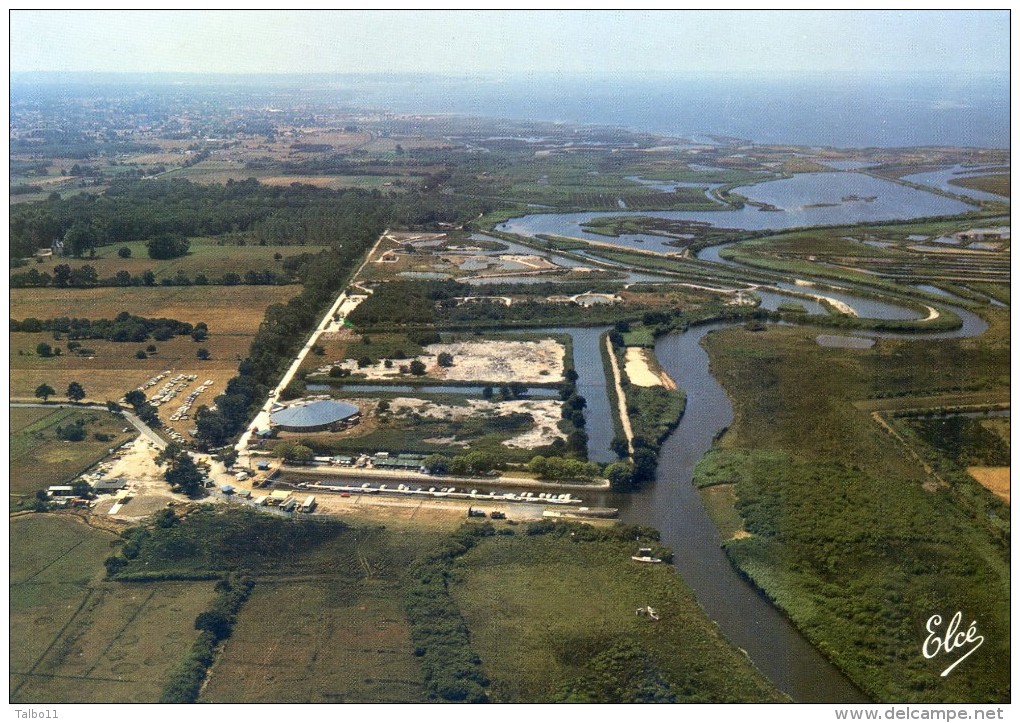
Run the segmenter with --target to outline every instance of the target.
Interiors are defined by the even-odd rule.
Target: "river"
[[[729,325],[721,322],[667,335],[658,341],[655,350],[660,364],[687,394],[687,408],[680,423],[661,448],[656,482],[632,494],[606,496],[605,504],[620,508],[622,520],[656,527],[662,533],[662,541],[675,551],[674,566],[695,592],[700,604],[732,643],[747,651],[753,662],[775,685],[799,702],[860,702],[868,700],[835,666],[825,659],[781,613],[736,572],[723,551],[719,534],[704,508],[699,494],[692,483],[694,467],[711,446],[715,436],[733,422],[733,408],[723,388],[710,372],[708,355],[700,344],[705,335]],[[984,321],[970,312],[955,308],[965,325],[956,331],[914,336],[890,333],[860,333],[865,336],[905,338],[960,338],[978,334],[988,328]]]
[[[512,218],[497,226],[497,230],[529,236],[544,234],[572,237],[633,248],[663,252],[676,252],[676,248],[667,244],[670,239],[650,234],[625,234],[618,237],[610,237],[583,231],[581,227],[592,219],[604,217],[637,216],[705,222],[715,227],[751,230],[780,230],[789,228],[828,225],[851,225],[863,222],[900,220],[904,218],[953,215],[971,211],[974,207],[960,201],[852,171],[822,173],[808,173],[738,188],[733,191],[756,202],[770,204],[779,210],[765,211],[749,204],[738,210],[678,211],[627,211],[536,214]]]
[[[662,533],[662,541],[675,551],[675,568],[695,591],[700,604],[729,640],[746,651],[757,667],[779,688],[799,702],[863,702],[868,699],[796,629],[794,625],[735,570],[720,546],[722,541],[693,484],[694,467],[712,445],[714,438],[733,422],[733,408],[723,388],[710,372],[708,355],[700,344],[706,335],[729,324],[716,323],[661,337],[654,350],[661,365],[687,394],[687,408],[678,426],[661,447],[656,483],[631,494],[604,496],[604,504],[620,508],[622,520],[656,527]],[[959,330],[915,335],[887,332],[860,332],[859,336],[893,338],[965,338],[985,332],[986,322],[968,310],[952,307],[963,323]],[[592,350],[589,336],[596,338],[602,330],[556,329],[561,333],[582,332],[582,344],[575,335],[575,364],[593,376],[601,367],[597,346]],[[872,318],[915,318],[917,313],[890,303],[868,300]],[[602,383],[602,390],[588,389],[589,410],[608,404]],[[607,425],[594,414],[588,421],[589,436]],[[718,256],[719,246],[702,252],[721,264],[739,266]],[[590,450],[602,462],[602,449],[591,437]],[[860,308],[861,297],[843,294],[839,297]]]
[[[780,689],[799,702],[864,702],[868,698],[811,644],[783,614],[737,572],[721,548],[721,539],[693,484],[694,467],[712,445],[714,438],[733,422],[733,408],[723,388],[710,372],[708,355],[700,344],[706,335],[728,325],[717,323],[666,335],[654,347],[660,364],[687,394],[687,407],[681,422],[661,447],[656,483],[628,495],[604,495],[603,503],[620,508],[622,520],[657,527],[664,543],[674,549],[676,569],[695,592],[699,602],[729,640],[746,651],[756,666]],[[510,219],[498,229],[530,236],[542,233],[577,237],[626,247],[669,252],[663,238],[642,233],[611,238],[581,231],[581,224],[597,216],[642,215],[709,222],[722,228],[775,229],[959,213],[971,208],[957,201],[849,171],[823,174],[807,174],[737,190],[742,194],[782,209],[770,212],[747,206],[741,211],[544,214]],[[916,319],[919,313],[896,304],[820,288],[816,293],[845,301],[864,318]],[[606,435],[608,408],[603,379],[600,390],[587,385],[589,447],[592,458],[602,462],[606,449],[599,440]],[[888,332],[860,332],[865,337],[936,339],[970,337],[984,332],[988,325],[977,315],[957,307],[949,307],[961,317],[962,327],[954,331],[911,335]],[[602,330],[585,330],[581,344],[575,335],[575,361],[584,378],[593,378],[602,365],[597,346],[592,351],[589,337]],[[721,245],[703,250],[699,259],[740,267],[720,257]],[[758,292],[768,308],[789,298],[773,292]],[[812,289],[783,282],[779,287],[804,292]],[[807,302],[813,313],[823,309]],[[605,404],[606,418],[597,411]]]
[[[692,483],[694,466],[711,447],[715,437],[733,422],[733,409],[724,389],[710,373],[708,356],[700,344],[705,335],[728,325],[721,323],[692,327],[688,332],[667,334],[654,347],[660,364],[687,394],[687,411],[661,449],[656,482],[628,495],[605,494],[593,496],[593,504],[619,507],[622,520],[657,527],[664,543],[674,549],[676,568],[693,590],[700,604],[732,643],[745,650],[762,673],[799,703],[865,702],[867,698],[795,628],[791,622],[738,574],[721,548],[721,540]],[[605,328],[549,328],[534,332],[572,335],[579,391],[589,401],[585,412],[590,458],[603,463],[615,459],[608,446],[613,436],[612,418],[598,340]],[[964,309],[949,307],[962,319],[962,327],[954,331],[911,335],[889,332],[857,332],[857,336],[929,339],[960,338],[981,334],[988,326],[981,318]],[[873,318],[916,318],[916,313],[886,302],[875,303]],[[718,246],[702,252],[720,263],[736,266],[718,256]],[[839,297],[858,307],[861,298],[845,293]]]
[[[731,324],[717,323],[663,336],[654,347],[660,364],[687,394],[687,408],[679,425],[661,447],[656,483],[629,495],[607,495],[605,503],[620,508],[623,520],[653,526],[660,530],[663,542],[675,551],[674,565],[688,584],[695,590],[699,602],[730,641],[747,651],[753,662],[775,685],[799,702],[862,702],[868,699],[791,624],[787,618],[736,572],[723,551],[718,531],[706,512],[692,479],[695,465],[710,448],[716,436],[733,422],[733,409],[724,389],[709,371],[709,359],[700,342],[708,334]],[[960,329],[932,334],[909,335],[887,332],[860,332],[859,336],[894,338],[965,338],[985,332],[988,324],[969,311],[952,306],[963,322]],[[736,267],[735,263],[719,258],[717,247],[707,250],[714,260]]]

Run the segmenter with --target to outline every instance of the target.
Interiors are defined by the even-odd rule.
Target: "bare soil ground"
[[[625,371],[630,382],[637,386],[645,387],[662,386],[662,380],[649,368],[646,350],[639,347],[626,347]]]
[[[1008,504],[1010,503],[1010,467],[969,467],[967,470],[969,474],[983,486],[998,497],[1002,499]]]
[[[545,506],[493,501],[472,502],[465,500],[437,500],[394,496],[353,494],[349,497],[311,490],[318,504],[316,514],[337,514],[363,521],[415,523],[452,529],[458,526],[467,519],[467,511],[469,507],[482,510],[489,514],[493,511],[502,511],[508,520],[519,521],[541,519]],[[571,512],[569,508],[562,512]]]
[[[524,383],[547,383],[560,381],[563,375],[565,350],[563,344],[551,339],[536,341],[480,341],[431,344],[426,347],[426,354],[416,358],[426,366],[426,376],[431,379],[501,384],[517,381]],[[356,359],[346,359],[336,365],[374,380],[394,380],[408,376],[400,372],[400,366],[408,365],[412,359],[395,361],[389,369],[381,361],[371,366],[359,368]],[[436,356],[444,352],[453,354],[453,366],[440,368]]]
[[[432,373],[440,379],[463,381],[485,381],[502,382],[517,381],[525,383],[559,381],[563,376],[565,348],[562,344],[550,338],[538,341],[502,341],[460,342],[429,345],[426,349],[434,361],[436,355],[445,352],[453,355],[453,366],[445,368],[436,366]]]
[[[455,421],[477,416],[495,417],[515,413],[529,413],[534,419],[534,426],[527,431],[503,442],[507,446],[531,449],[548,445],[557,439],[566,439],[566,435],[558,429],[558,423],[562,417],[562,403],[555,400],[518,400],[494,402],[474,399],[467,400],[467,405],[443,405],[420,399],[400,397],[391,401],[391,413],[398,416],[406,416],[413,413],[426,418]]]
[[[124,504],[116,515],[117,519],[136,521],[167,507],[168,503],[184,504],[189,501],[185,496],[173,494],[163,476],[163,471],[154,461],[157,451],[152,443],[142,437],[138,437],[123,456],[118,457],[111,468],[104,476],[110,479],[121,479],[128,482],[127,489],[131,498]],[[116,502],[113,495],[101,495],[93,509],[97,515],[107,515]]]

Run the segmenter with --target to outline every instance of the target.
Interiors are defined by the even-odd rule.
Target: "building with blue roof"
[[[271,421],[275,429],[282,431],[299,432],[310,432],[339,429],[359,421],[361,412],[358,407],[349,403],[332,400],[319,400],[294,404],[272,414]]]

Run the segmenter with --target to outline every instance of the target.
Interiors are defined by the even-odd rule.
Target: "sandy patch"
[[[505,384],[514,381],[525,383],[557,382],[563,378],[565,346],[551,338],[533,342],[513,341],[479,341],[432,344],[425,347],[427,354],[415,357],[424,364],[428,378],[455,381],[486,382]],[[393,360],[387,369],[383,361],[360,369],[355,359],[348,359],[319,367],[319,371],[326,371],[335,364],[372,380],[395,379],[408,376],[399,368],[409,366],[411,360]],[[443,352],[453,355],[453,366],[440,368],[436,357]]]
[[[564,367],[565,346],[551,338],[533,342],[506,341],[461,342],[429,345],[426,349],[433,359],[442,352],[452,353],[454,360],[453,367],[435,369],[439,378],[459,381],[534,382],[556,381],[562,378]]]
[[[495,402],[473,399],[461,406],[436,404],[422,399],[399,397],[390,401],[390,413],[397,416],[419,415],[424,418],[448,421],[456,421],[475,416],[495,417],[518,413],[524,413],[532,416],[534,423],[530,429],[502,442],[506,446],[531,449],[548,445],[557,439],[566,439],[565,434],[559,430],[558,423],[562,417],[562,403],[555,400],[515,400]],[[455,445],[453,439],[443,440]]]
[[[108,514],[116,502],[123,502],[115,516],[124,519],[140,519],[166,507],[168,502],[180,504],[188,502],[188,497],[171,493],[169,485],[163,477],[163,471],[154,461],[158,451],[153,444],[143,437],[138,437],[124,456],[119,457],[107,474],[106,479],[120,479],[126,482],[127,497],[117,501],[114,495],[100,495],[94,510],[98,514]]]
[[[967,470],[969,474],[983,486],[995,495],[1004,500],[1008,505],[1010,502],[1010,467],[969,467]]]
[[[834,308],[838,312],[845,315],[853,317],[858,317],[858,313],[850,306],[844,302],[834,298],[823,296],[817,296],[816,300],[820,302],[822,301],[826,302]]]
[[[639,347],[626,347],[625,370],[631,383],[637,386],[646,387],[661,386],[663,381],[650,369],[647,358],[647,351]]]

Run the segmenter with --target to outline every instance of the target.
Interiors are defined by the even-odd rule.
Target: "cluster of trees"
[[[487,400],[503,401],[516,399],[520,399],[526,396],[528,392],[527,386],[518,381],[513,381],[506,385],[501,386],[497,392],[493,386],[486,385],[482,390],[482,397]]]
[[[55,128],[48,128],[35,133],[29,138],[19,138],[10,140],[10,154],[29,154],[39,157],[53,157],[83,160],[103,155],[151,153],[160,153],[160,148],[156,145],[121,139],[105,138],[92,134],[87,135],[80,131]]]
[[[78,382],[72,382],[67,386],[66,395],[69,400],[73,402],[79,402],[87,396],[84,387]],[[34,396],[48,402],[48,398],[56,393],[54,389],[47,383],[42,383],[34,390]]]
[[[162,426],[155,408],[148,401],[146,395],[142,391],[135,389],[127,393],[124,399],[132,408],[136,416],[143,422],[151,427],[157,428]],[[111,402],[107,402],[111,412],[120,410],[118,404]]]
[[[73,268],[67,264],[60,264],[54,267],[52,275],[45,271],[41,272],[33,268],[26,272],[19,272],[10,276],[10,284],[12,288],[44,287],[71,288],[89,288],[108,285],[118,285],[113,278],[101,280],[95,267],[87,264],[77,268]],[[148,285],[154,285],[155,278],[153,275],[153,284]],[[138,285],[142,285],[141,278]]]
[[[514,325],[521,326],[555,324],[562,323],[596,325],[611,323],[619,314],[619,310],[611,305],[599,305],[588,307],[582,307],[574,304],[546,302],[542,297],[514,302],[510,307],[497,303],[461,305],[463,306],[440,305],[437,312],[437,321],[443,324],[460,326],[497,325]],[[523,293],[520,287],[515,293]]]
[[[309,447],[302,444],[289,443],[285,443],[276,446],[273,451],[276,455],[289,462],[295,462],[301,464],[311,462],[315,454],[314,450]]]
[[[87,434],[86,423],[84,419],[80,418],[66,425],[57,425],[55,432],[57,438],[64,441],[76,442],[83,441]]]
[[[608,305],[585,308],[569,304],[549,303],[544,300],[547,295],[569,293],[575,287],[550,284],[499,284],[487,288],[487,293],[503,296],[509,295],[533,297],[527,300],[519,301],[508,307],[502,304],[483,304],[457,305],[455,298],[474,295],[477,290],[468,284],[450,280],[403,280],[389,282],[380,286],[373,295],[352,312],[350,321],[359,326],[386,325],[479,325],[571,322],[595,324],[610,323],[618,317],[619,311]],[[576,286],[578,294],[592,289],[590,281],[586,286]]]
[[[559,391],[560,397],[564,402],[561,414],[564,420],[569,423],[575,428],[567,435],[566,450],[579,459],[587,459],[587,450],[588,436],[584,429],[585,421],[583,410],[587,405],[585,398],[578,393],[576,384],[579,374],[573,369],[567,369],[564,374],[565,380],[562,384]]]
[[[37,248],[48,247],[54,238],[63,238],[74,227],[84,246],[74,248],[86,251],[92,246],[155,238],[168,233],[187,237],[219,235],[239,231],[249,231],[260,241],[259,223],[278,215],[290,220],[286,238],[270,240],[297,243],[304,241],[327,242],[375,225],[379,218],[386,218],[391,210],[385,202],[366,191],[355,189],[336,191],[304,185],[282,187],[261,185],[254,179],[220,185],[195,184],[183,179],[149,180],[114,180],[102,196],[83,194],[12,207],[10,223],[12,257],[31,256]],[[357,206],[357,213],[349,214],[336,209]]]
[[[379,324],[421,324],[434,325],[438,319],[437,308],[445,304],[451,306],[455,305],[454,298],[472,295],[477,292],[470,285],[452,281],[417,280],[415,281],[393,281],[380,285],[370,297],[356,308],[349,316],[350,321],[358,327]]]
[[[55,356],[60,356],[62,352],[59,347],[55,348],[46,342],[40,342],[36,347],[36,354],[42,358],[49,358]]]
[[[249,270],[241,274],[234,272],[227,272],[218,277],[211,278],[200,272],[191,277],[184,270],[179,270],[174,277],[165,277],[158,280],[151,269],[135,275],[123,269],[108,277],[100,278],[95,267],[87,264],[75,269],[67,264],[59,264],[53,268],[53,274],[33,268],[26,272],[15,273],[10,276],[11,288],[42,288],[47,287],[66,288],[133,287],[227,285],[283,285],[295,282],[295,276],[291,273],[281,273],[274,270]]]
[[[150,318],[135,316],[127,312],[122,312],[113,319],[95,319],[62,317],[42,320],[32,317],[19,321],[11,319],[10,324],[10,331],[31,333],[46,332],[65,334],[69,340],[92,339],[103,339],[115,342],[141,342],[152,338],[158,341],[165,341],[175,336],[188,335],[196,336],[195,341],[202,341],[208,335],[208,328],[203,321],[194,326],[189,323],[167,318]]]
[[[463,455],[457,455],[451,458],[440,454],[435,454],[425,458],[423,465],[430,474],[466,476],[485,475],[498,470],[505,469],[505,462],[497,456],[489,452],[479,450],[470,452]]]
[[[174,492],[179,492],[192,497],[199,497],[204,491],[204,475],[198,468],[191,456],[178,445],[171,442],[160,452],[156,459],[158,464],[166,464],[167,468],[164,473],[164,477]]]
[[[495,535],[491,522],[480,525],[463,525],[436,551],[414,565],[411,570],[412,582],[405,596],[404,605],[411,628],[411,638],[415,655],[420,658],[427,697],[431,700],[459,701],[476,703],[487,701],[486,687],[490,683],[483,670],[480,658],[471,650],[469,630],[448,587],[454,560],[468,551],[486,537]]]
[[[539,455],[532,458],[528,465],[528,470],[542,479],[557,480],[591,480],[602,476],[602,470],[599,464],[563,457],[547,457]]]
[[[188,654],[171,673],[170,677],[161,694],[160,703],[194,703],[197,699],[208,670],[214,660],[216,650],[220,643],[231,635],[237,616],[255,584],[254,579],[238,574],[233,574],[217,582],[216,589],[219,593],[208,610],[201,613],[196,617],[194,627],[201,632]]]
[[[646,650],[636,642],[625,640],[615,644],[587,662],[585,673],[561,687],[553,697],[557,702],[622,704],[629,703],[677,703],[677,696]]]
[[[164,233],[156,236],[147,241],[146,246],[149,258],[163,260],[181,257],[186,255],[190,248],[190,241],[184,235],[177,233]]]

